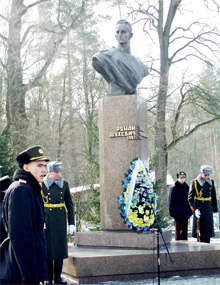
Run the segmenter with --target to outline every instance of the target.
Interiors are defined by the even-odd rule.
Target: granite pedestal
[[[121,218],[119,208],[118,197],[122,195],[123,189],[121,181],[125,180],[125,174],[129,169],[131,161],[138,157],[143,161],[146,167],[148,167],[147,122],[147,100],[139,95],[123,95],[121,96],[108,96],[99,100],[99,150],[100,172],[100,205],[101,227],[102,231],[99,233],[76,233],[75,238],[76,245],[91,246],[102,246],[144,248],[150,243],[151,245],[150,235],[142,235],[138,239],[138,235],[134,235]],[[169,242],[171,238],[167,234],[166,241]],[[126,230],[128,234],[126,237]]]
[[[157,254],[156,250],[126,249],[120,249],[79,247],[72,246],[69,250],[69,258],[64,261],[63,272],[69,275],[80,284],[88,284],[107,281],[126,280],[130,281],[157,277]],[[171,263],[166,250],[162,245],[160,248],[160,277],[179,276],[206,275],[213,274],[220,274],[220,245],[209,244],[185,241],[171,241],[168,248],[174,262]]]
[[[124,223],[120,215],[118,200],[118,198],[123,192],[121,181],[125,180],[124,174],[128,171],[131,161],[135,158],[140,158],[144,163],[147,168],[148,166],[147,129],[147,103],[146,99],[139,95],[124,95],[120,96],[108,96],[99,100],[99,141],[100,181],[100,196],[101,218],[101,226],[102,230],[111,230],[115,231],[120,230],[128,230],[128,227]]]
[[[72,276],[80,282],[93,282],[93,280],[107,280],[113,276],[133,273],[136,267],[141,267],[142,264],[136,263],[136,251],[122,251],[126,249],[132,250],[143,249],[152,249],[156,247],[151,233],[143,234],[138,234],[131,231],[121,218],[119,207],[118,198],[123,192],[121,181],[125,180],[124,174],[128,171],[131,161],[135,158],[140,158],[144,163],[147,168],[148,164],[147,135],[147,108],[146,99],[140,96],[134,95],[122,95],[124,96],[104,97],[99,102],[99,130],[100,152],[100,194],[101,216],[101,224],[102,232],[78,233],[75,234],[75,242],[76,246],[73,252],[69,254],[69,258],[64,264],[63,271]],[[171,230],[164,231],[164,237],[167,244],[171,242]],[[131,263],[127,269],[120,265],[125,262]],[[161,238],[159,242],[161,246],[163,242]],[[114,251],[117,247],[118,252]]]
[[[148,249],[152,249],[157,246],[154,242],[154,235],[150,232],[139,234],[135,232],[119,232],[99,231],[101,232],[75,233],[75,238],[74,243],[79,246],[101,247],[118,248]],[[164,229],[163,232],[163,236],[166,244],[169,244],[172,238],[172,231]],[[163,246],[163,240],[161,236],[159,238],[159,244]]]

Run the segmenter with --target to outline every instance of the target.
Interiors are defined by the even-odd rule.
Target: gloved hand
[[[75,231],[76,233],[76,229],[75,225],[70,225],[69,227],[69,231],[68,231],[71,236]]]
[[[195,211],[195,215],[197,219],[200,219],[201,213],[199,209],[196,209]]]
[[[218,220],[218,213],[215,213],[213,214],[214,218]]]

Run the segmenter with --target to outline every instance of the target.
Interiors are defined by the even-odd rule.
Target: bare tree
[[[45,57],[42,61],[38,72],[34,72],[31,79],[28,83],[24,83],[23,79],[24,75],[24,62],[22,62],[22,54],[30,32],[37,28],[42,30],[42,27],[30,25],[26,27],[24,20],[24,16],[27,15],[28,11],[34,7],[47,2],[54,2],[49,0],[39,0],[29,5],[25,5],[23,0],[19,1],[12,0],[11,5],[11,9],[9,19],[1,15],[1,19],[2,19],[9,23],[8,34],[8,38],[2,34],[0,36],[4,43],[8,48],[7,61],[5,65],[1,59],[2,66],[6,69],[7,75],[7,116],[8,122],[14,125],[16,131],[15,132],[17,139],[20,143],[19,148],[23,149],[26,145],[26,141],[27,119],[25,105],[25,93],[34,87],[41,85],[41,81],[57,52],[58,48],[64,39],[69,30],[73,29],[80,23],[80,16],[84,8],[84,4],[85,0],[82,0],[77,10],[71,15],[71,19],[66,26],[63,26],[60,18],[63,13],[62,8],[66,1],[57,1],[58,23],[46,28],[44,26],[44,31],[51,39],[49,48]]]
[[[157,33],[159,42],[160,54],[159,81],[156,108],[155,131],[156,178],[158,189],[160,189],[162,198],[165,194],[166,190],[167,158],[168,150],[184,137],[188,136],[194,131],[204,124],[208,124],[220,118],[218,116],[202,122],[186,133],[181,137],[176,138],[176,125],[181,107],[184,103],[185,95],[182,93],[180,104],[174,119],[172,127],[173,140],[168,146],[166,135],[166,111],[167,100],[169,96],[169,84],[171,80],[169,76],[171,65],[176,65],[183,61],[193,57],[198,59],[218,70],[219,66],[220,45],[219,38],[219,33],[215,27],[211,27],[200,20],[193,21],[187,26],[182,21],[180,25],[176,25],[179,16],[183,13],[188,13],[184,8],[185,0],[172,0],[168,1],[161,0],[157,1],[135,1],[139,5],[137,9],[132,8],[132,13],[134,21],[138,22],[143,21],[143,26],[146,33],[150,35],[153,31]],[[211,1],[219,8],[216,1]],[[210,1],[205,1],[206,5]],[[134,17],[136,14],[137,18]]]

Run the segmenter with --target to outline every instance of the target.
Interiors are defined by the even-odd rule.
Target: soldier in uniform
[[[194,213],[193,220],[193,229],[192,236],[198,239],[197,234],[197,227],[201,228],[200,229],[200,242],[210,243],[210,238],[214,236],[214,230],[213,213],[218,213],[217,204],[216,192],[214,182],[214,180],[210,178],[210,176],[213,170],[211,166],[206,165],[202,165],[200,170],[200,174],[192,182],[189,193],[188,200],[193,213]]]
[[[10,176],[5,176],[1,178],[0,179],[0,193],[1,191],[0,195],[1,193],[0,209],[0,215],[2,214],[2,210],[4,197],[6,192],[8,188],[12,182],[10,178],[8,177]]]
[[[48,164],[48,173],[43,180],[42,189],[42,193],[44,202],[45,212],[46,231],[46,235],[48,250],[48,264],[49,280],[48,284],[52,284],[53,280],[55,284],[67,284],[61,277],[62,268],[63,264],[63,259],[68,258],[67,237],[67,219],[69,226],[69,232],[71,235],[75,231],[74,220],[74,216],[73,205],[69,188],[68,182],[64,180],[61,176],[61,172],[63,171],[63,164],[58,161],[53,161]]]
[[[177,174],[177,181],[176,181],[174,186],[170,189],[169,200],[169,210],[170,216],[174,218],[175,222],[175,240],[187,240],[188,238],[187,233],[188,235],[188,221],[190,217],[192,214],[188,201],[189,186],[188,185],[185,181],[186,177],[186,173],[182,171]]]
[[[6,192],[8,188],[12,182],[9,176],[5,176],[1,178],[0,179],[0,190],[1,194],[0,209],[0,244],[7,236],[7,234],[4,228],[2,221],[3,202]]]
[[[46,162],[49,161],[44,154],[40,146],[33,146],[20,153],[16,159],[20,168],[14,174],[14,181],[9,187],[4,198],[3,209],[3,223],[7,236],[1,244],[0,249],[1,270],[0,277],[1,284],[38,284],[42,281],[48,280],[46,239],[44,233],[44,210],[41,192],[41,187],[39,183],[43,181],[44,176],[46,172]]]

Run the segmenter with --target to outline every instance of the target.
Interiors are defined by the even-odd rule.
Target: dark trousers
[[[61,275],[63,264],[63,260],[59,260],[51,261],[53,260],[48,260],[48,270],[49,280],[52,281],[53,281],[55,277],[55,279],[60,277]]]
[[[32,280],[24,282],[20,281],[12,281],[5,279],[0,279],[0,284],[3,285],[13,285],[11,284],[15,285],[26,284],[31,284],[36,285],[40,283],[41,282],[37,282]]]
[[[18,281],[10,281],[6,279],[0,279],[0,284],[3,285],[16,284],[22,284],[20,280],[20,282]]]
[[[210,243],[210,238],[203,238],[201,235],[200,240],[200,242],[209,243]]]
[[[188,238],[188,219],[177,219],[179,220],[175,220],[175,240],[187,240]]]

